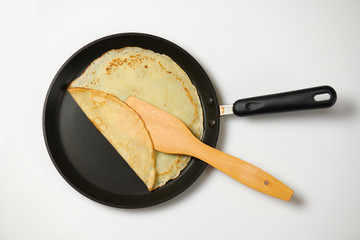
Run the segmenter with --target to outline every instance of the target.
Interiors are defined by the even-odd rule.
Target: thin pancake
[[[201,104],[195,87],[187,75],[179,65],[166,55],[156,53],[152,51],[136,47],[128,47],[118,50],[112,50],[104,54],[99,58],[92,62],[82,75],[71,83],[70,88],[77,87],[82,87],[92,89],[97,89],[115,96],[124,101],[131,95],[135,96],[175,116],[184,122],[197,137],[201,138],[203,130],[203,118]],[[188,164],[190,157],[186,156],[165,154],[159,152],[155,152],[156,166],[155,164],[156,174],[154,188],[164,185],[169,180],[177,177],[182,169]]]
[[[149,134],[141,117],[131,108],[125,103],[113,96],[98,90],[79,88],[73,88],[68,90],[74,99],[86,115],[96,127],[114,147],[118,152],[142,180],[145,183],[149,190],[153,189],[155,177],[155,165],[153,145]]]

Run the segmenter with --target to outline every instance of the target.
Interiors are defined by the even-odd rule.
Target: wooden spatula
[[[293,195],[293,191],[284,184],[269,174],[250,164],[242,160],[215,149],[205,144],[196,138],[190,131],[183,122],[170,114],[155,107],[135,97],[130,96],[125,102],[138,113],[144,121],[150,133],[155,149],[161,152],[173,154],[182,154],[195,157],[207,163],[240,182],[254,189],[277,198],[289,201]]]

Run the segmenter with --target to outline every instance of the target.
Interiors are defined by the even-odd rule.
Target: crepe
[[[113,96],[103,92],[96,90],[81,88],[73,88],[68,90],[76,102],[94,125],[114,147],[117,151],[142,180],[150,191],[153,189],[155,177],[155,165],[153,145],[150,135],[145,126],[145,124],[139,115],[125,103]]]
[[[197,91],[190,79],[180,66],[169,57],[155,52],[137,47],[127,47],[119,50],[110,50],[91,63],[81,76],[72,82],[69,88],[78,87],[82,87],[90,89],[97,89],[115,96],[124,101],[131,95],[135,96],[173,115],[183,121],[196,137],[201,138],[203,131],[203,117],[201,105]],[[165,154],[155,151],[155,164],[156,174],[154,188],[162,186],[169,180],[177,177],[181,170],[185,168],[191,158],[187,156]]]

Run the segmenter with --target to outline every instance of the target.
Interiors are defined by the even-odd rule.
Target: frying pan
[[[336,93],[330,86],[325,86],[278,94],[239,100],[232,105],[219,106],[214,89],[206,73],[197,61],[183,49],[168,40],[152,35],[137,33],[124,33],[109,36],[99,39],[83,47],[69,58],[63,65],[55,76],[50,86],[45,100],[43,114],[43,130],[46,147],[54,165],[65,180],[80,193],[93,200],[109,206],[125,208],[138,208],[152,206],[166,201],[181,193],[187,188],[200,176],[207,164],[193,157],[187,166],[176,179],[170,181],[164,186],[150,192],[134,172],[88,119],[67,91],[67,87],[74,79],[78,78],[91,62],[99,57],[104,53],[112,49],[118,49],[129,46],[135,46],[168,55],[186,72],[197,89],[202,106],[204,118],[204,131],[202,141],[215,148],[219,132],[220,120],[220,108],[222,114],[233,113],[240,116],[286,111],[311,109],[329,107],[336,102]],[[315,101],[314,96],[328,93],[329,99],[321,101]]]

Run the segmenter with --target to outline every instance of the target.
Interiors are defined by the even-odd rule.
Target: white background
[[[360,239],[360,118],[359,113],[360,93],[360,1],[183,1],[43,1],[2,1],[0,9],[1,38],[0,51],[1,80],[0,109],[0,240],[35,239],[287,239]],[[221,131],[217,148],[252,163],[274,175],[296,191],[291,202],[281,201],[250,189],[209,166],[198,180],[181,195],[165,203],[145,209],[127,210],[108,207],[87,199],[67,184],[54,167],[47,152],[42,135],[42,109],[47,90],[54,76],[63,63],[76,51],[88,43],[101,37],[122,32],[143,32],[160,36],[176,43],[193,55],[204,68],[215,86],[220,103],[229,104],[240,98],[304,88],[327,84],[337,89],[338,101],[331,109],[244,118],[226,117],[221,119]]]

